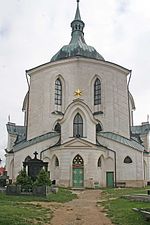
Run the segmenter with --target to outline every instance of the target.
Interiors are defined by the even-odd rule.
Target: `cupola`
[[[75,17],[72,23],[71,24],[72,32],[71,36],[71,40],[69,44],[64,46],[52,57],[51,62],[57,61],[63,59],[67,59],[73,57],[79,56],[87,58],[95,59],[100,60],[104,60],[104,58],[96,51],[94,47],[87,45],[84,39],[84,34],[83,30],[85,25],[81,18],[80,13],[79,4],[79,0],[77,0],[77,7]]]

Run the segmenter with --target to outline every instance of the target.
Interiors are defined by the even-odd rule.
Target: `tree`
[[[19,173],[19,174],[16,179],[16,184],[22,185],[21,186],[21,188],[26,190],[31,189],[32,189],[33,182],[31,178],[32,177],[30,177],[27,175],[25,170],[21,170]]]
[[[43,168],[39,173],[35,182],[34,183],[35,186],[41,186],[46,185],[50,186],[51,184],[51,180],[50,180],[48,172],[46,172]]]

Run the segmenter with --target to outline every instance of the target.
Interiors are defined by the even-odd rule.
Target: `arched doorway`
[[[73,183],[73,187],[78,188],[82,188],[84,185],[84,162],[81,156],[79,154],[75,156],[73,160],[72,169],[73,175],[72,173]]]

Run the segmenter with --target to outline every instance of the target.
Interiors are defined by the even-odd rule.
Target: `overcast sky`
[[[0,157],[4,160],[4,148],[6,148],[7,140],[6,124],[8,121],[8,115],[10,115],[11,121],[19,125],[23,125],[23,114],[21,110],[24,97],[27,91],[27,84],[25,76],[25,70],[29,69],[49,61],[54,54],[64,45],[69,43],[71,35],[71,31],[70,24],[74,18],[76,7],[76,0],[0,0]],[[132,70],[132,76],[130,86],[130,90],[134,98],[136,106],[136,110],[134,114],[134,121],[135,125],[147,120],[147,115],[150,114],[150,32],[150,0],[144,0],[80,0],[80,10],[82,19],[85,23],[85,27],[84,31],[87,44],[91,45],[108,61],[110,61]]]

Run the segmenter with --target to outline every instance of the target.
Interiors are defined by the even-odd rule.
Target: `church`
[[[10,122],[6,125],[8,133],[8,142],[6,150],[6,169],[10,180],[14,182],[19,172],[22,168],[22,163],[32,158],[35,151],[38,153],[38,158],[48,163],[48,170],[50,174],[50,179],[55,181],[58,186],[77,188],[94,188],[96,184],[100,187],[114,187],[118,184],[123,184],[127,187],[142,187],[150,183],[150,123],[146,122],[139,126],[133,126],[133,112],[135,108],[134,98],[130,92],[129,87],[131,75],[131,70],[111,62],[105,60],[103,56],[97,52],[94,47],[87,45],[84,36],[84,23],[81,18],[79,4],[79,0],[77,0],[77,7],[74,19],[71,24],[72,31],[70,44],[64,46],[53,56],[49,62],[26,71],[28,86],[28,90],[23,102],[24,122],[24,126],[20,126]]]

